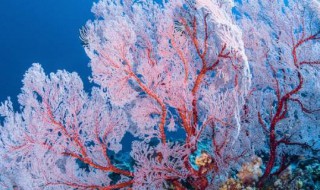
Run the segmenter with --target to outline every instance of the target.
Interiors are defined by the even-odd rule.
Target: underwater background
[[[0,102],[3,102],[9,95],[15,106],[17,106],[17,96],[20,92],[22,85],[22,80],[25,72],[33,63],[37,62],[41,64],[47,73],[55,72],[59,69],[64,69],[70,72],[77,72],[83,81],[86,91],[91,88],[88,78],[91,73],[89,66],[88,68],[89,59],[86,55],[79,39],[79,29],[85,25],[86,21],[93,18],[93,14],[90,12],[94,0],[34,0],[30,1],[24,0],[1,0],[0,7],[0,68]]]

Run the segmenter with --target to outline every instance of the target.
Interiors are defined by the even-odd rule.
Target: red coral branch
[[[129,186],[133,184],[134,182],[134,180],[130,180],[130,181],[120,183],[113,185],[106,186],[96,185],[89,185],[76,183],[70,182],[49,182],[44,185],[46,186],[50,186],[63,185],[76,188],[86,189],[90,189],[107,190],[111,190],[115,189],[124,188]]]
[[[281,144],[292,145],[297,145],[312,148],[304,143],[294,142],[290,142],[287,138],[283,138],[277,142],[275,132],[276,126],[278,122],[284,119],[288,111],[288,101],[290,100],[298,103],[301,107],[304,112],[310,113],[311,110],[306,109],[303,105],[300,100],[293,98],[292,99],[292,95],[297,94],[302,88],[304,80],[299,70],[297,70],[299,82],[295,88],[288,92],[280,98],[280,90],[278,81],[277,83],[277,87],[276,91],[278,99],[278,103],[275,115],[272,117],[270,127],[269,138],[270,150],[269,155],[269,159],[267,163],[265,171],[261,178],[259,179],[258,186],[261,187],[265,180],[270,176],[272,168],[273,168],[276,160],[276,151],[277,147]],[[294,45],[292,49],[292,53],[294,64],[299,69],[297,54],[297,48],[308,41],[318,39],[317,35],[319,35],[320,31],[315,34],[301,39]],[[273,73],[275,73],[275,71],[272,67]]]
[[[265,133],[269,133],[269,130],[268,130],[266,125],[263,120],[261,115],[259,111],[258,113],[258,118],[259,122],[263,129]]]
[[[319,65],[320,63],[320,61],[303,61],[299,63],[301,64],[299,65],[305,65],[303,64],[308,65]]]
[[[299,104],[303,112],[309,113],[310,114],[314,112],[320,111],[320,109],[311,110],[306,108],[300,100],[296,98],[290,98],[288,99]]]
[[[164,130],[165,124],[167,113],[166,105],[165,104],[161,98],[151,90],[141,81],[139,77],[138,77],[131,71],[130,70],[130,74],[136,81],[145,93],[147,94],[155,100],[160,105],[162,113],[161,112],[161,117],[159,126],[159,130],[161,135],[160,137],[162,144],[166,144],[166,140],[165,129]]]

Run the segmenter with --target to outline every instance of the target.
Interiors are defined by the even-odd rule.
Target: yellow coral
[[[212,163],[212,159],[210,155],[208,153],[204,152],[199,156],[197,157],[196,158],[195,162],[197,166],[201,167],[202,166],[206,166]]]
[[[242,183],[238,180],[232,179],[234,178],[230,178],[218,189],[221,190],[231,190],[229,189],[236,190],[242,190],[243,188],[243,187]]]
[[[252,161],[252,162],[244,164],[241,169],[237,175],[237,176],[240,180],[242,182],[246,184],[251,184],[258,181],[259,177],[262,175],[262,171],[260,167],[261,167],[262,163],[262,159],[259,157],[254,157]]]

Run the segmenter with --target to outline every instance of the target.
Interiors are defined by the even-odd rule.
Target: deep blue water
[[[88,19],[92,19],[93,15],[90,10],[94,0],[1,0],[0,7],[0,96],[0,102],[4,101],[9,95],[15,104],[17,96],[20,92],[22,85],[21,81],[26,70],[35,62],[39,62],[43,67],[46,73],[55,72],[59,69],[64,69],[70,72],[75,71],[79,74],[82,79],[87,90],[90,88],[88,77],[91,73],[90,69],[88,65],[89,60],[84,51],[79,38],[79,29],[85,24]]]

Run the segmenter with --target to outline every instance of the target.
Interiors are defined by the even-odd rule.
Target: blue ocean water
[[[46,73],[55,72],[59,69],[64,69],[70,72],[74,71],[78,73],[82,79],[86,90],[90,89],[90,84],[88,78],[92,72],[88,66],[89,60],[84,51],[79,38],[79,29],[85,24],[87,20],[93,18],[93,14],[90,12],[94,0],[34,0],[30,1],[24,0],[1,0],[0,7],[0,96],[0,102],[3,102],[9,95],[16,106],[17,105],[16,98],[19,93],[22,86],[21,81],[26,70],[35,62],[39,62],[43,67]]]

